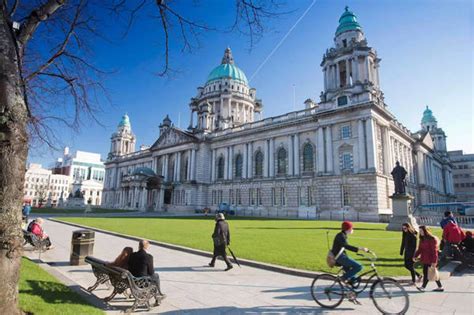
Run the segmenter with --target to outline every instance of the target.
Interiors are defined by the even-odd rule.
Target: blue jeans
[[[336,260],[337,264],[338,264],[342,266],[345,272],[343,276],[341,278],[344,280],[352,280],[354,279],[356,274],[362,270],[362,265],[358,263],[358,262],[346,255],[342,255]]]

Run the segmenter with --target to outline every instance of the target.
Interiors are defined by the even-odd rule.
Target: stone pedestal
[[[392,200],[392,206],[393,214],[386,229],[392,231],[401,231],[402,223],[409,223],[413,225],[417,230],[418,226],[416,219],[412,216],[411,207],[411,203],[414,197],[408,194],[395,194],[390,197]]]

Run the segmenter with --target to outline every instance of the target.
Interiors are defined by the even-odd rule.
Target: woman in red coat
[[[428,227],[424,226],[420,226],[419,230],[420,238],[419,246],[414,256],[414,260],[419,257],[419,259],[423,265],[423,282],[422,287],[418,288],[420,291],[424,292],[428,282],[428,271],[429,267],[436,267],[438,263],[438,248],[439,240],[431,232]],[[443,292],[444,290],[440,281],[438,279],[436,282],[438,286],[434,291]]]

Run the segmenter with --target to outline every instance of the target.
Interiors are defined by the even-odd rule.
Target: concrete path
[[[346,300],[335,310],[323,310],[312,300],[309,289],[312,279],[292,276],[250,267],[236,268],[228,272],[223,271],[225,265],[222,261],[218,261],[215,268],[207,268],[208,258],[152,245],[149,252],[154,256],[155,268],[162,280],[162,288],[167,297],[159,307],[154,308],[150,314],[298,314],[365,314],[377,314],[377,310],[370,299],[365,295],[359,299],[361,306],[356,306]],[[455,275],[443,283],[446,289],[444,293],[427,292],[420,293],[412,287],[405,287],[410,295],[410,305],[409,314],[474,314],[474,274]],[[50,221],[46,221],[44,227],[55,245],[54,249],[41,254],[40,260],[52,266],[54,270],[81,287],[86,288],[96,282],[89,266],[69,266],[70,245],[72,232],[78,228]],[[128,239],[96,232],[95,239],[94,256],[107,261],[113,260],[125,246],[137,247],[137,243]],[[107,313],[116,314],[130,306],[132,302],[120,297],[110,302]],[[102,299],[111,293],[104,285],[92,293]],[[25,254],[32,259],[39,259],[38,253],[25,251]],[[427,289],[432,289],[436,286],[430,283]]]

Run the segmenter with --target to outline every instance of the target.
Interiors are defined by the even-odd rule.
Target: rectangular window
[[[241,194],[240,189],[236,189],[236,201],[238,205],[241,205],[242,204],[241,199]]]
[[[230,204],[232,205],[234,204],[234,200],[233,191],[232,189],[229,189],[229,196]]]
[[[256,190],[256,201],[258,206],[261,206],[262,204],[262,197],[261,190],[262,189],[258,188]]]
[[[313,205],[312,191],[312,187],[308,186],[307,189],[307,205],[309,206]]]
[[[351,130],[351,126],[349,125],[345,125],[340,128],[340,138],[343,139],[350,139],[352,135]]]
[[[276,195],[275,188],[272,188],[271,193],[271,202],[274,207],[277,204],[276,199]]]
[[[342,153],[341,158],[341,170],[352,170],[353,166],[352,155],[351,153]]]
[[[349,197],[349,190],[347,186],[343,185],[341,186],[342,194],[342,202],[343,206],[348,206],[350,202]]]
[[[284,206],[286,206],[286,197],[285,188],[280,188],[280,189],[281,205]]]

